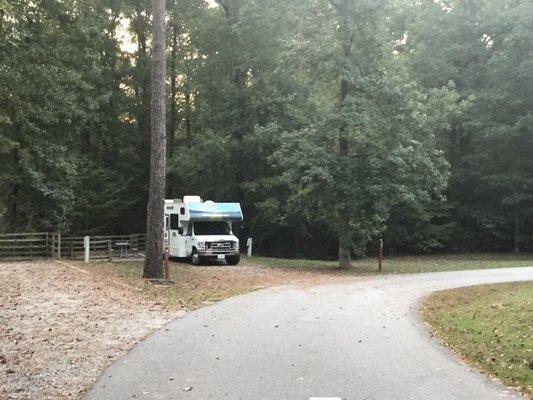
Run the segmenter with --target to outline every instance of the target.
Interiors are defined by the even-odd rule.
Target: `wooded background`
[[[338,233],[356,255],[371,250],[381,235],[389,251],[408,253],[420,252],[531,249],[533,234],[533,3],[529,0],[444,0],[440,1],[310,0],[168,0],[167,59],[167,198],[196,193],[206,199],[241,202],[246,220],[241,235],[254,237],[254,250],[267,255],[333,258],[338,254]],[[0,0],[0,231],[57,231],[88,234],[118,234],[145,230],[149,171],[151,2],[138,0]]]

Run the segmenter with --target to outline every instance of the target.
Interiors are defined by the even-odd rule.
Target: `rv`
[[[229,265],[236,265],[240,262],[239,240],[233,233],[232,223],[243,221],[242,211],[239,203],[216,203],[212,201],[204,201],[198,196],[185,196],[181,199],[165,200],[164,230],[165,245],[168,249],[170,257],[189,258],[194,265],[199,265],[204,261],[211,259],[225,260]]]

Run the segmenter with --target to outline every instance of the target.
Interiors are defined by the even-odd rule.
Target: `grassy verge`
[[[533,400],[533,282],[517,283],[478,286],[444,291],[435,293],[426,300],[422,309],[424,317],[439,337],[467,362],[494,376],[509,385],[518,388]]]
[[[383,268],[383,273],[414,273],[448,271],[457,270],[482,269],[527,266],[533,266],[533,254],[516,255],[512,254],[460,254],[456,255],[399,257],[385,258]],[[337,261],[328,261],[258,257],[244,260],[250,265],[265,266],[273,268],[278,268],[317,271],[333,271],[339,266]],[[369,274],[376,273],[378,265],[377,259],[371,258],[353,260],[352,264],[354,268],[350,273]]]

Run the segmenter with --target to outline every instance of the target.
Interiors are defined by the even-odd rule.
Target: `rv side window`
[[[190,223],[188,225],[187,231],[187,235],[190,236],[192,235],[192,225],[194,224]]]
[[[176,214],[171,214],[170,217],[170,229],[173,230],[178,230],[179,224],[179,216]]]
[[[185,215],[185,208],[183,207],[180,208],[180,213],[181,215]]]

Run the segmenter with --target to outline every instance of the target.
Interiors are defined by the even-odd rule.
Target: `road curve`
[[[139,344],[128,354],[105,371],[84,399],[89,400],[163,399],[304,400],[314,397],[335,397],[348,400],[414,399],[461,400],[522,399],[520,395],[458,362],[448,350],[442,348],[437,339],[431,338],[418,315],[419,300],[428,293],[444,289],[487,283],[533,280],[533,267],[385,276],[308,288],[278,287],[229,299],[210,307],[189,313],[184,317],[171,323]]]

